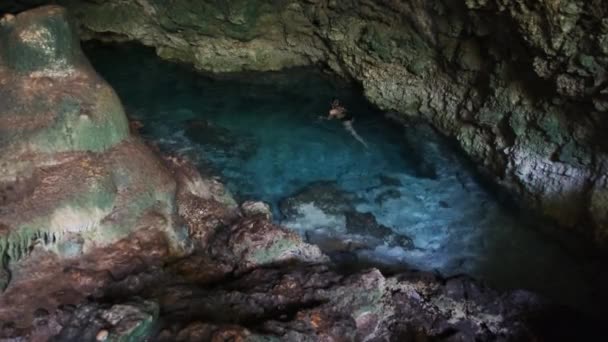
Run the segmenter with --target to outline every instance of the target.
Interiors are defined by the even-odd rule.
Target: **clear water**
[[[195,161],[204,172],[217,172],[239,200],[256,199],[270,202],[279,221],[278,202],[316,181],[331,180],[356,196],[356,210],[374,214],[378,222],[413,239],[416,248],[411,250],[383,245],[367,252],[368,256],[384,262],[404,263],[427,270],[436,270],[445,275],[467,273],[484,280],[494,287],[531,289],[570,306],[590,308],[597,299],[594,285],[599,270],[587,260],[574,257],[557,243],[542,235],[516,212],[503,206],[492,193],[482,186],[454,149],[428,127],[417,125],[405,129],[385,119],[383,114],[366,102],[359,89],[337,81],[314,70],[302,69],[282,72],[209,77],[196,73],[186,67],[160,61],[151,50],[129,45],[89,45],[86,50],[95,67],[114,87],[122,99],[129,116],[145,123],[142,132],[145,137],[158,143],[163,149],[185,155]],[[319,121],[318,117],[326,114],[333,97],[340,98],[355,117],[355,129],[368,142],[369,150],[358,142],[337,122]]]

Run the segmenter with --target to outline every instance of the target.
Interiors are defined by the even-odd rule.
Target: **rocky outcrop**
[[[46,7],[14,16],[8,15],[1,18],[0,37],[0,162],[0,258],[3,270],[2,289],[14,290],[6,279],[10,276],[12,282],[19,283],[19,276],[28,276],[19,271],[18,263],[35,250],[47,251],[61,258],[78,258],[90,252],[113,244],[139,230],[159,230],[166,236],[171,253],[179,254],[184,248],[183,234],[175,221],[175,181],[161,161],[138,139],[129,135],[128,123],[120,102],[112,88],[95,73],[80,50],[78,37],[74,35],[65,10],[58,7]]]
[[[603,240],[608,231],[608,172],[607,146],[601,134],[607,127],[606,68],[608,64],[608,25],[604,19],[608,6],[603,1],[495,0],[426,1],[412,0],[391,2],[371,0],[349,1],[231,1],[227,2],[178,0],[169,2],[146,0],[81,1],[61,0],[79,20],[83,38],[134,40],[155,47],[160,57],[191,63],[199,69],[218,72],[249,70],[273,70],[300,65],[321,64],[360,83],[369,99],[383,109],[400,113],[401,117],[423,117],[444,133],[456,139],[468,155],[498,183],[565,226],[574,226]]]
[[[340,275],[323,266],[307,266],[309,267],[260,269],[226,283],[225,288],[215,289],[172,284],[155,293],[164,310],[164,319],[172,324],[160,325],[157,339],[161,341],[207,341],[233,339],[239,340],[334,341],[391,340],[413,341],[415,336],[428,340],[439,339],[471,341],[476,338],[480,340],[530,338],[536,333],[516,323],[521,319],[520,309],[536,311],[541,305],[526,293],[514,293],[500,297],[488,290],[474,285],[466,278],[452,278],[444,285],[431,275],[415,273],[387,278],[375,270],[348,276]],[[100,326],[87,325],[84,336],[96,334]],[[87,304],[80,307],[73,316],[81,322],[80,312],[89,309],[91,305]]]
[[[205,341],[224,340],[230,337],[238,340],[327,341],[395,340],[404,341],[492,341],[551,340],[542,326],[534,321],[547,313],[547,306],[526,291],[500,294],[478,285],[467,277],[443,279],[427,273],[411,272],[388,278],[375,269],[350,275],[340,274],[323,265],[274,265],[237,276],[224,277],[220,267],[205,278],[192,279],[174,272],[178,270],[185,271],[184,263],[210,270],[209,259],[190,257],[166,268],[154,268],[108,284],[105,296],[96,296],[77,305],[64,305],[52,310],[38,309],[33,316],[32,325],[21,326],[5,322],[0,333],[0,338],[38,340],[76,341],[101,339],[111,341],[137,341],[147,338],[160,341]],[[572,317],[563,313],[563,319],[569,319],[570,326],[559,328],[561,333],[580,328]],[[146,299],[129,297],[135,292]],[[579,331],[580,336],[586,336],[589,331]]]
[[[193,168],[169,158],[163,160],[137,137],[130,134],[129,125],[120,101],[110,86],[96,74],[80,50],[79,40],[63,8],[51,6],[22,13],[16,16],[6,15],[0,21],[0,147],[0,294],[0,318],[19,316],[35,302],[41,307],[52,306],[65,300],[64,295],[47,295],[55,286],[47,286],[54,272],[66,267],[103,275],[94,283],[83,280],[82,288],[76,286],[69,298],[83,298],[85,293],[101,286],[114,275],[125,273],[150,260],[182,255],[191,249],[191,242],[182,218],[189,197],[201,200],[214,199],[227,205],[226,211],[230,210],[230,199],[221,185],[202,178]],[[48,287],[48,291],[35,291],[42,286]],[[60,287],[69,280],[55,282]]]

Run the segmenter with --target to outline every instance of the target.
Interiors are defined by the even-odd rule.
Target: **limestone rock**
[[[10,272],[7,267],[6,262],[1,263],[3,264],[0,268],[0,293],[4,291],[8,286],[10,282],[11,278]]]
[[[273,219],[272,218],[272,212],[269,205],[267,203],[254,201],[247,201],[241,204],[241,210],[245,216],[253,216],[260,215],[264,217],[269,220]]]
[[[299,235],[292,231],[278,227],[262,217],[251,217],[236,222],[231,226],[219,232],[210,244],[214,255],[221,259],[231,260],[239,271],[245,271],[258,267],[280,263],[296,262],[305,263],[319,263],[327,261],[327,257],[315,246],[304,243]]]
[[[433,340],[448,337],[461,341],[496,340],[525,340],[549,338],[553,336],[572,336],[589,337],[595,330],[585,330],[570,313],[561,310],[562,320],[570,322],[553,335],[548,335],[542,320],[546,312],[557,309],[546,304],[530,293],[517,291],[500,294],[486,288],[463,276],[443,279],[429,273],[409,272],[387,278],[376,270],[367,270],[348,275],[340,274],[323,265],[274,265],[227,277],[221,281],[222,286],[205,286],[187,281],[183,277],[159,270],[139,280],[147,291],[139,292],[149,298],[145,300],[134,298],[106,303],[93,301],[73,306],[67,305],[53,311],[38,310],[43,314],[37,314],[39,325],[28,328],[20,328],[9,322],[0,333],[0,338],[17,338],[32,337],[66,341],[92,340],[107,333],[107,340],[140,340],[145,336],[157,341],[194,341],[235,338],[289,341],[344,340]],[[127,283],[115,283],[114,292],[126,297],[130,291]]]
[[[83,56],[64,9],[56,6],[47,6],[4,19],[0,33],[0,93],[3,100],[0,105],[0,194],[0,223],[4,228],[0,232],[0,259],[4,262],[16,262],[25,257],[34,246],[38,245],[66,258],[75,258],[93,249],[114,243],[144,225],[154,223],[154,228],[163,231],[171,238],[175,252],[181,248],[178,235],[173,223],[175,182],[161,162],[142,142],[129,136],[128,123],[120,102],[111,87],[96,74]],[[160,217],[159,221],[146,221],[146,217]]]

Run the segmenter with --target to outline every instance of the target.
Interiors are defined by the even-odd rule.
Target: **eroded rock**
[[[3,100],[0,109],[1,131],[0,176],[3,188],[13,192],[3,196],[0,223],[7,228],[0,230],[0,256],[12,263],[24,258],[36,244],[67,258],[75,258],[95,248],[106,246],[127,236],[145,222],[146,217],[156,216],[160,219],[146,222],[155,224],[155,228],[165,232],[174,243],[174,251],[180,249],[180,239],[173,223],[175,181],[155,155],[140,141],[129,136],[127,120],[119,100],[112,89],[91,68],[79,48],[78,37],[74,35],[65,10],[59,7],[49,6],[26,12],[4,22],[1,33],[2,55],[0,62],[0,90]]]
[[[269,220],[273,219],[272,218],[272,212],[270,207],[267,203],[261,202],[251,201],[247,201],[241,204],[241,210],[245,216],[255,216],[260,215]]]
[[[219,232],[214,241],[210,243],[214,255],[218,257],[236,261],[236,267],[241,271],[249,270],[261,266],[287,262],[318,263],[327,261],[326,256],[315,246],[304,243],[297,233],[277,226],[262,217],[253,217],[240,220],[226,229]],[[227,249],[220,248],[225,245]]]

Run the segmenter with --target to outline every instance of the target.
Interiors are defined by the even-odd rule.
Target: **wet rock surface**
[[[556,2],[547,0],[525,1],[417,1],[385,2],[372,0],[350,1],[237,1],[228,3],[176,1],[170,3],[157,1],[82,1],[62,0],[78,19],[84,37],[105,40],[136,40],[155,48],[160,57],[192,63],[198,69],[209,71],[273,70],[300,65],[321,64],[360,83],[369,99],[383,109],[398,112],[400,117],[423,118],[447,135],[456,139],[461,147],[494,181],[518,195],[541,212],[567,226],[574,226],[585,233],[603,240],[607,225],[606,145],[601,134],[606,127],[606,86],[605,73],[608,60],[606,45],[608,30],[604,18],[608,8],[605,2],[573,0]],[[20,1],[27,6],[36,1]]]
[[[262,216],[268,220],[272,220],[272,212],[270,207],[267,203],[261,202],[251,201],[247,201],[242,203],[240,207],[242,212],[245,216]]]
[[[184,240],[180,225],[174,224],[176,182],[160,159],[139,139],[129,135],[128,123],[120,101],[110,86],[96,74],[80,50],[78,37],[74,35],[65,8],[48,6],[14,16],[5,16],[1,23],[0,40],[0,178],[2,197],[0,209],[0,256],[2,287],[8,294],[1,299],[0,311],[6,311],[6,303],[22,279],[29,277],[20,263],[34,253],[49,253],[49,260],[77,260],[91,252],[112,245],[141,230],[159,231],[166,236],[167,249],[176,254],[184,252]],[[113,261],[110,256],[102,260],[110,269]]]

